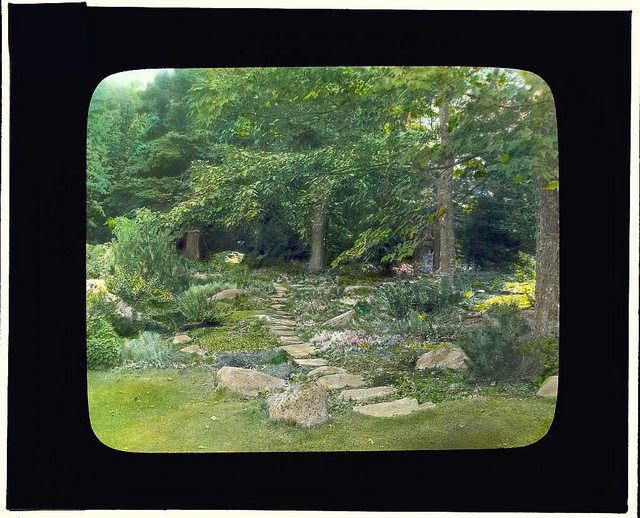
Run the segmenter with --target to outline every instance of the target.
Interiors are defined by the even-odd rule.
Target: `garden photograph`
[[[557,124],[553,93],[541,77],[525,70],[464,66],[344,66],[325,67],[136,69],[108,76],[97,85],[88,108],[86,182],[86,352],[88,409],[93,434],[106,446],[125,452],[158,453],[297,452],[432,450],[488,450],[525,447],[542,439],[552,427],[559,390],[559,177]]]

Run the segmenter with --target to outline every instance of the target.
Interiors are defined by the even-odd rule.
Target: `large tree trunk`
[[[183,253],[186,258],[191,261],[198,261],[200,258],[200,249],[199,245],[200,237],[200,231],[190,231],[186,233],[185,240],[185,245]]]
[[[311,237],[310,241],[311,251],[311,255],[308,267],[308,271],[314,273],[323,271],[325,267],[325,239],[324,232],[328,201],[328,197],[322,197],[317,203],[314,210],[311,228]]]
[[[445,163],[439,172],[437,184],[437,200],[439,208],[445,211],[438,220],[440,241],[439,252],[439,275],[451,278],[455,270],[455,244],[453,210],[453,167],[447,149],[451,142],[451,136],[448,128],[449,122],[449,101],[446,97],[439,108],[439,119],[441,130],[441,147],[445,154]]]
[[[544,187],[549,182],[534,175],[537,209],[536,258],[536,280],[535,313],[534,335],[538,338],[549,335],[559,327],[559,195],[559,189],[548,190]]]

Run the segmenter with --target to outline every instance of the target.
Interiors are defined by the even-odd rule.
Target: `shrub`
[[[95,291],[88,291],[86,294],[86,310],[88,314],[99,315],[108,320],[116,333],[122,337],[133,337],[139,333],[140,327],[138,322],[132,322],[117,312],[116,308],[117,304],[116,300],[111,299],[106,293]]]
[[[460,344],[470,360],[470,371],[478,380],[509,381],[515,381],[531,377],[533,367],[530,361],[522,355],[518,343],[519,338],[528,331],[528,325],[525,320],[517,315],[518,306],[511,304],[494,307],[492,313],[497,319],[496,324],[474,328],[464,333]]]
[[[145,331],[140,337],[126,341],[123,346],[121,355],[123,362],[143,367],[164,368],[169,366],[171,358],[171,351],[166,341],[157,333]]]
[[[172,292],[182,291],[188,284],[188,272],[185,260],[177,254],[172,244],[173,240],[169,230],[163,226],[157,215],[145,209],[139,209],[136,213],[136,219],[132,220],[122,217],[116,219],[113,227],[115,238],[112,244],[113,263],[113,274],[108,280],[109,287],[128,303],[160,309],[172,306]]]
[[[260,366],[266,367],[283,365],[290,363],[291,359],[290,355],[285,350],[279,349],[272,349],[270,350],[249,351],[237,352],[220,352],[216,354],[215,362],[218,368],[225,366],[254,369]]]
[[[426,280],[422,280],[417,282],[406,281],[397,283],[393,285],[385,286],[376,294],[376,298],[394,318],[405,318],[412,312],[425,313],[430,312],[439,308],[443,305],[443,302],[438,284],[434,282]]]
[[[271,349],[281,344],[274,334],[267,329],[263,328],[260,321],[247,321],[239,322],[237,326],[233,327],[226,325],[219,327],[214,327],[197,329],[193,331],[193,336],[197,338],[201,346],[212,352],[221,351],[233,351]]]
[[[533,382],[540,386],[549,376],[558,374],[559,366],[559,340],[555,338],[544,337],[536,341],[523,344],[521,348],[523,354],[527,355],[536,362],[536,370],[533,378]]]
[[[108,319],[104,315],[87,312],[86,318],[87,348],[87,367],[93,370],[110,368],[118,362],[120,353],[121,340],[116,333]]]
[[[109,273],[111,257],[111,243],[104,243],[106,244],[91,245],[86,243],[86,279],[103,279],[107,277]]]
[[[218,325],[224,322],[227,316],[220,304],[209,302],[209,298],[229,285],[218,283],[212,283],[205,285],[197,285],[191,287],[180,295],[177,300],[177,307],[185,318],[188,324],[213,324]]]

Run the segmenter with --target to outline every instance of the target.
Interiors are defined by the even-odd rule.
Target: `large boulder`
[[[355,310],[352,309],[335,317],[327,321],[322,325],[332,327],[336,327],[347,324],[354,318],[356,314]]]
[[[557,398],[558,390],[558,375],[547,378],[538,391],[536,395],[540,397],[551,398]]]
[[[462,349],[455,347],[449,349],[444,347],[425,353],[419,358],[416,364],[416,368],[420,370],[429,369],[444,369],[461,370],[465,369],[468,358]]]
[[[264,373],[248,369],[244,369],[235,367],[223,367],[217,372],[218,388],[226,388],[231,391],[240,393],[246,396],[255,397],[262,391],[281,387],[285,385],[285,380],[271,376]]]
[[[294,424],[310,427],[320,424],[328,420],[329,416],[327,406],[327,397],[325,392],[321,387],[314,383],[303,383],[276,390],[272,395],[267,397],[267,406],[270,418],[277,421],[283,421]]]
[[[235,288],[231,288],[219,292],[212,296],[208,300],[209,302],[213,302],[221,300],[228,300],[233,299],[240,296],[244,294],[243,290]]]

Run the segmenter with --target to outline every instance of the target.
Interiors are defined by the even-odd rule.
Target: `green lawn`
[[[166,370],[148,370],[137,372],[88,372],[88,396],[91,422],[94,432],[103,443],[115,449],[133,452],[237,452],[272,451],[320,451],[469,449],[515,447],[531,444],[543,436],[552,424],[556,401],[538,398],[515,398],[487,397],[441,403],[434,409],[394,418],[374,418],[349,411],[332,417],[329,422],[310,430],[270,421],[262,398],[244,399],[237,395],[214,390],[211,372],[205,367],[178,371]]]

